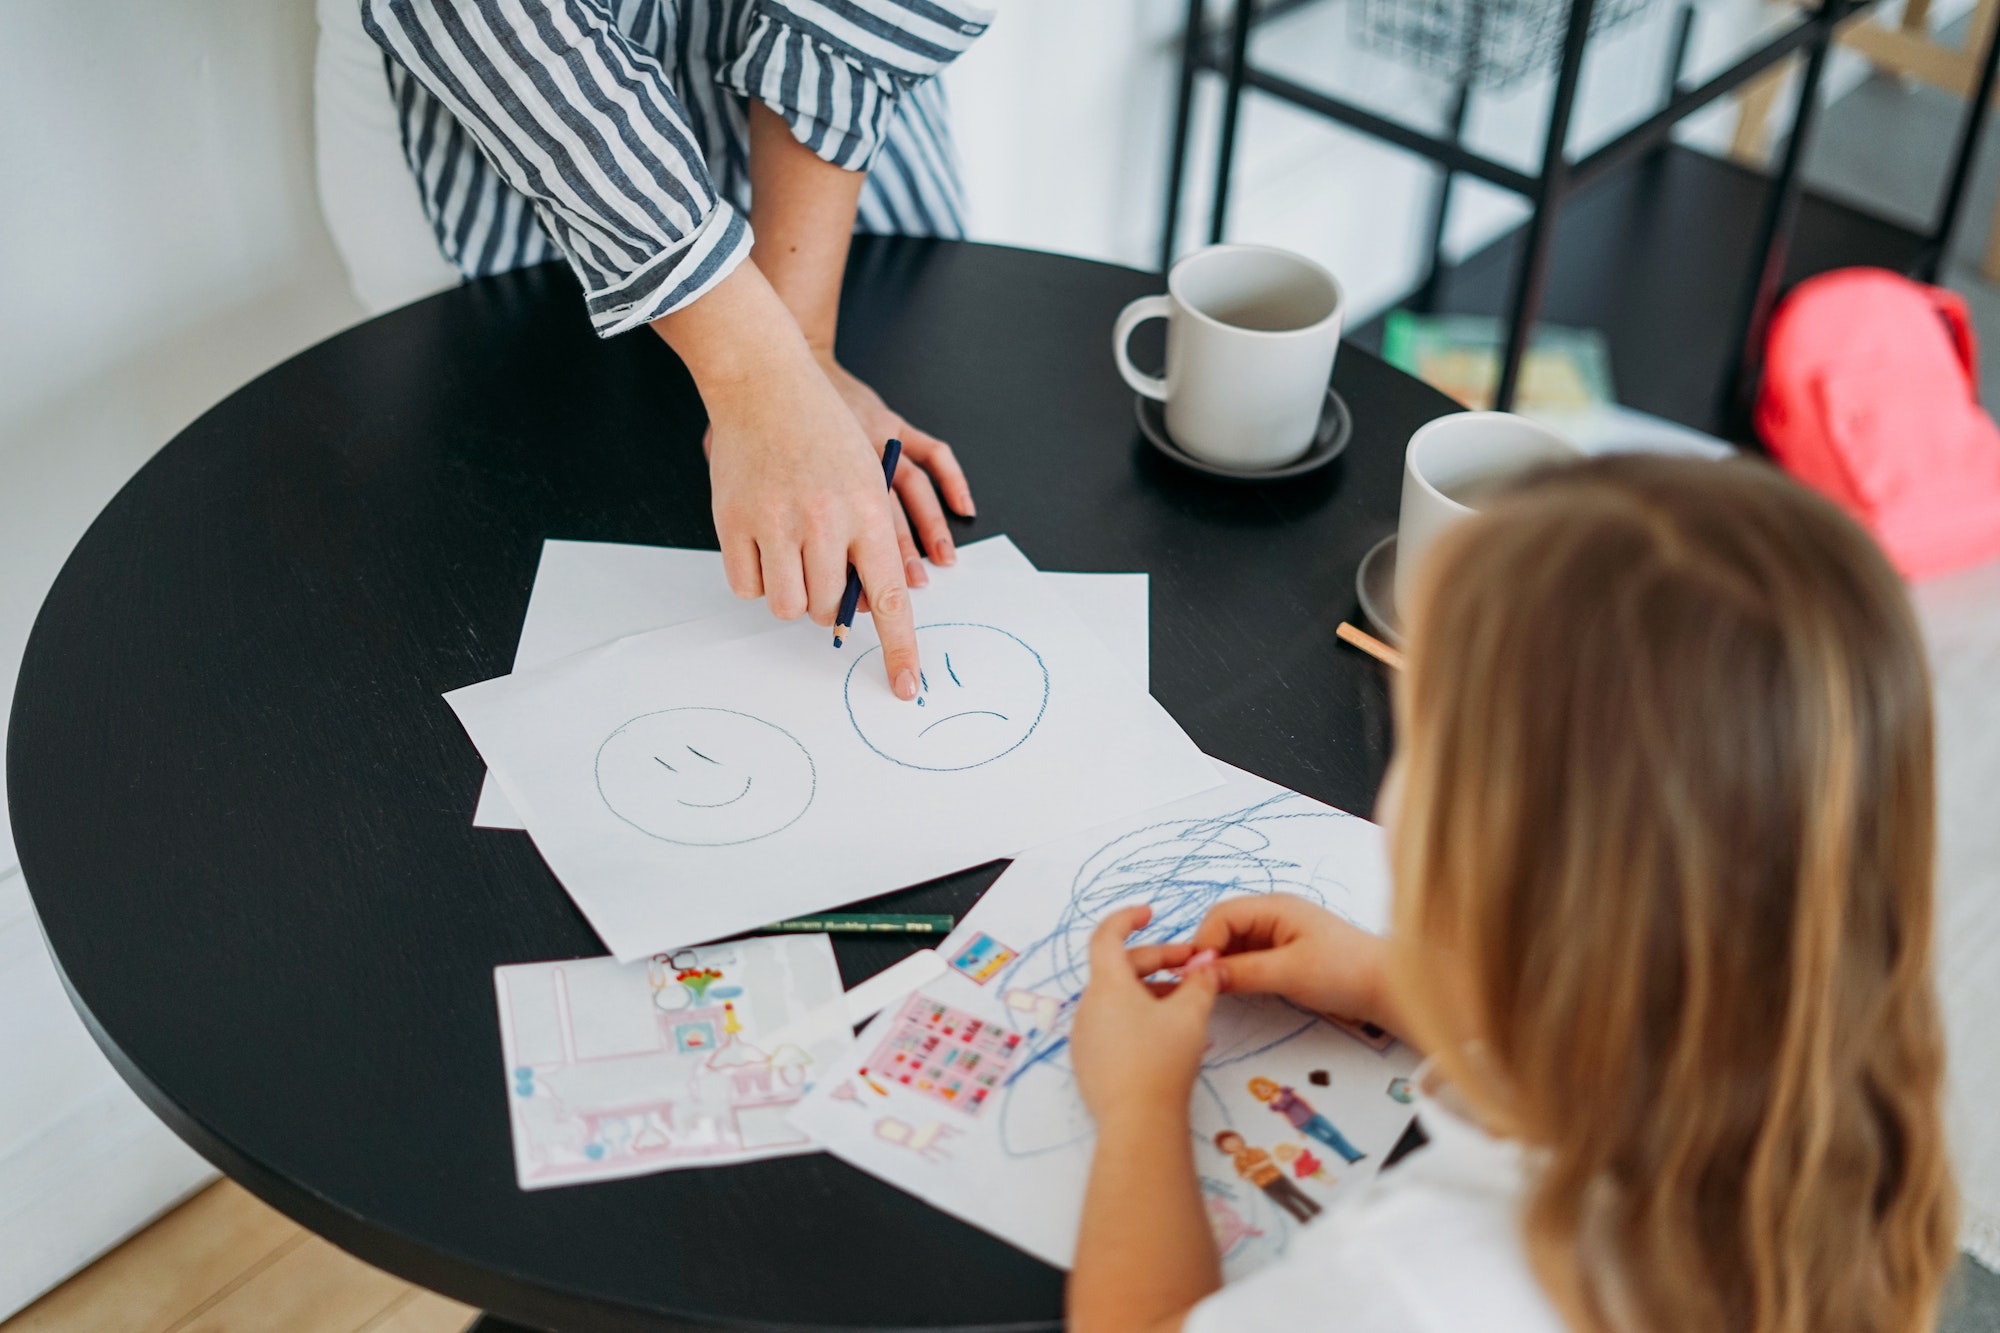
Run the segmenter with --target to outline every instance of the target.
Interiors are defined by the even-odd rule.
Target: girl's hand
[[[1199,955],[1161,962],[1168,953],[1185,954],[1187,946],[1147,946],[1127,951],[1124,941],[1151,919],[1151,907],[1137,906],[1114,911],[1094,932],[1090,946],[1091,978],[1074,1017],[1070,1040],[1071,1057],[1079,1093],[1100,1125],[1125,1119],[1130,1112],[1186,1117],[1188,1100],[1207,1044],[1207,1023],[1218,988],[1217,967]],[[1180,984],[1148,984],[1141,979],[1165,966],[1183,966]]]
[[[837,363],[830,349],[815,348],[815,355],[823,372],[879,452],[889,438],[901,439],[904,447],[894,486],[900,510],[894,515],[910,586],[922,587],[927,583],[911,528],[932,562],[941,566],[955,564],[955,546],[944,512],[946,506],[959,517],[970,518],[976,513],[967,480],[949,445],[906,422],[868,385]]]
[[[1184,949],[1215,952],[1223,992],[1276,994],[1309,1010],[1374,1023],[1391,1031],[1400,1030],[1385,988],[1386,941],[1349,923],[1328,910],[1289,894],[1258,894],[1225,900],[1208,913]]]

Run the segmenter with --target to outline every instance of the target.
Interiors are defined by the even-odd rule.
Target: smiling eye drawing
[[[816,788],[816,767],[809,753],[787,730],[750,715],[722,708],[688,707],[645,714],[622,725],[599,746],[595,765],[598,791],[612,813],[650,837],[687,846],[730,846],[765,838],[794,824],[811,804]]]
[[[931,771],[960,771],[992,762],[1022,745],[1038,726],[1048,702],[1049,676],[1040,655],[1017,636],[992,626],[970,623],[949,623],[918,627],[916,639],[926,667],[920,671],[917,708],[895,699],[879,676],[878,646],[860,655],[850,667],[844,684],[848,714],[860,738],[876,753],[898,765]]]

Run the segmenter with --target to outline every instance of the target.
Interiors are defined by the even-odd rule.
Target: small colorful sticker
[[[704,1019],[679,1023],[674,1026],[673,1033],[677,1051],[682,1053],[705,1052],[713,1050],[717,1045],[717,1034],[713,1020]]]
[[[1387,1088],[1387,1095],[1393,1100],[1401,1104],[1408,1105],[1413,1103],[1414,1096],[1410,1080],[1404,1076],[1391,1079]]]
[[[979,933],[952,960],[950,965],[982,986],[1017,956],[1016,952],[984,933]]]
[[[1012,1012],[1019,1015],[1018,1023],[1029,1032],[1049,1032],[1064,1008],[1063,1003],[1054,997],[1022,988],[1006,990],[1002,998],[1004,1005]]]
[[[1364,1045],[1379,1053],[1386,1051],[1395,1044],[1394,1036],[1371,1022],[1350,1019],[1336,1015],[1326,1014],[1328,1020]]]

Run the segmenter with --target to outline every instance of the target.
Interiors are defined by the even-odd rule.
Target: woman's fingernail
[[[1209,965],[1215,962],[1218,956],[1217,951],[1213,949],[1205,949],[1196,953],[1190,958],[1185,966],[1187,970],[1192,970]]]
[[[918,682],[915,672],[905,668],[896,678],[893,692],[901,699],[907,701],[915,698],[918,691]]]
[[[950,565],[955,563],[955,549],[950,537],[941,537],[935,544],[933,557],[939,565]]]
[[[906,559],[906,580],[911,587],[925,587],[929,584],[928,574],[924,571],[921,561],[915,558]]]

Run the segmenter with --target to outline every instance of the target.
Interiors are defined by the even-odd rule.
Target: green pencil
[[[944,936],[955,927],[955,918],[949,914],[934,915],[843,913],[784,920],[764,927],[763,931],[778,933],[909,934]]]

